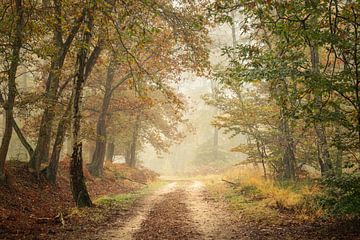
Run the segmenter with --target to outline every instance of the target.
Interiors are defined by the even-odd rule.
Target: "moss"
[[[143,188],[137,191],[136,191],[129,193],[122,194],[110,195],[103,196],[95,200],[95,204],[105,207],[119,207],[125,209],[131,206],[134,202],[150,192],[151,192],[161,187],[166,183],[162,181],[158,181],[148,185],[147,185]]]

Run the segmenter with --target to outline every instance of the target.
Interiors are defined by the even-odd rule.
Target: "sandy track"
[[[197,230],[191,217],[190,212],[186,204],[186,191],[180,188],[175,191],[164,195],[162,200],[154,205],[147,219],[142,223],[141,227],[137,233],[135,233],[134,239],[138,240],[147,239],[162,239],[183,240],[202,239],[201,234]]]
[[[244,240],[261,240],[265,239],[269,240],[288,239],[300,240],[307,239],[317,240],[334,239],[360,239],[359,234],[358,225],[354,224],[354,230],[346,230],[345,234],[339,233],[339,225],[304,224],[303,222],[298,222],[290,215],[279,215],[279,222],[270,222],[254,220],[249,219],[240,212],[230,210],[225,201],[215,201],[202,182],[198,181],[177,180],[156,191],[155,191],[135,204],[125,217],[119,217],[118,223],[109,223],[110,230],[97,234],[88,234],[76,239],[109,240],[149,240],[153,239],[162,240],[208,240],[212,239],[221,240],[239,239]]]
[[[173,191],[176,189],[176,182],[168,184],[164,187],[157,191],[156,191],[146,198],[145,198],[140,207],[136,210],[134,214],[125,224],[120,223],[118,224],[123,226],[117,229],[112,229],[103,234],[104,239],[115,240],[121,239],[124,240],[128,240],[133,239],[134,233],[140,229],[142,223],[147,217],[154,204],[160,201],[164,195]]]
[[[233,223],[233,217],[226,211],[222,205],[213,201],[206,201],[206,191],[205,187],[203,183],[199,181],[194,181],[190,186],[187,191],[189,195],[187,199],[187,204],[190,210],[191,215],[194,221],[197,228],[202,233],[202,239],[238,239],[239,229],[237,229]]]
[[[181,240],[192,239],[236,239],[236,232],[229,216],[223,208],[212,201],[206,201],[206,197],[204,184],[199,181],[181,181],[181,185],[174,182],[167,185],[163,188],[153,193],[145,199],[141,205],[131,218],[124,224],[118,224],[119,228],[108,231],[104,234],[102,239],[107,239],[111,240],[120,239],[128,240],[133,239],[137,240],[144,239],[177,239]]]

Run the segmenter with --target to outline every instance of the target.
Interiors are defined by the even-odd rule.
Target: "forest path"
[[[108,231],[103,235],[103,239],[115,240],[116,239],[134,240],[143,239],[177,239],[181,240],[190,239],[237,239],[235,236],[235,229],[232,229],[231,218],[229,214],[225,212],[224,208],[213,201],[207,201],[206,189],[204,185],[201,181],[191,181],[185,180],[183,181],[176,181],[168,184],[161,189],[154,192],[144,199],[143,203],[131,218],[122,227]]]

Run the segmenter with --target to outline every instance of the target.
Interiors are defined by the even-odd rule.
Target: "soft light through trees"
[[[216,1],[213,5],[213,16],[219,21],[228,21],[231,17],[231,11],[242,15],[244,19],[240,25],[243,36],[247,41],[232,48],[224,49],[224,53],[232,60],[225,70],[216,74],[226,89],[236,89],[245,83],[250,84],[260,82],[267,83],[269,96],[268,101],[274,102],[279,109],[277,116],[279,120],[279,125],[274,127],[278,132],[278,140],[274,147],[269,145],[264,149],[276,159],[282,159],[282,164],[275,166],[273,160],[268,161],[267,165],[286,178],[294,179],[297,171],[304,164],[316,164],[320,169],[322,174],[327,176],[341,173],[345,158],[348,166],[358,165],[360,142],[358,137],[360,128],[358,119],[359,99],[358,55],[360,51],[358,45],[358,31],[359,3],[343,1],[230,1]],[[318,152],[310,159],[301,153],[303,145]],[[261,119],[259,114],[254,121],[262,126]],[[226,127],[231,131],[233,126],[228,122]],[[309,134],[313,135],[313,139],[303,138]],[[239,118],[233,112],[229,117]],[[300,131],[306,132],[301,136],[296,133]],[[212,104],[222,104],[215,99]],[[245,123],[240,123],[241,128],[246,128]],[[252,137],[251,143],[257,139]],[[271,130],[270,126],[264,128]],[[270,138],[266,137],[269,142]]]
[[[83,171],[82,142],[95,139],[96,145],[92,160],[89,165],[90,172],[96,176],[102,177],[106,149],[109,145],[107,158],[111,158],[115,151],[130,152],[130,165],[135,167],[137,154],[141,149],[141,144],[147,141],[163,152],[181,137],[177,130],[170,127],[182,122],[183,102],[169,85],[177,81],[176,75],[185,70],[189,70],[202,74],[208,65],[207,34],[205,13],[207,1],[175,5],[170,1],[76,1],[50,0],[40,2],[33,1],[8,1],[1,9],[3,14],[1,31],[7,34],[1,39],[2,59],[10,64],[1,68],[9,74],[5,82],[9,90],[2,94],[2,101],[6,114],[6,127],[0,152],[1,165],[0,174],[4,180],[4,167],[13,126],[30,155],[29,169],[40,180],[43,173],[51,183],[56,184],[58,167],[62,152],[64,141],[72,141],[71,168],[71,187],[74,199],[78,207],[91,206],[91,201],[87,193]],[[22,104],[18,106],[15,100],[17,71],[18,66],[24,67],[29,66],[35,85],[39,87],[37,91],[24,92],[20,97]],[[13,108],[25,109],[27,117],[19,120],[26,122],[26,136],[13,120]],[[129,131],[108,134],[108,129],[123,129],[128,127]],[[99,98],[92,102],[97,104],[88,109],[88,101],[93,101],[91,90]],[[118,98],[124,96],[120,103]]]

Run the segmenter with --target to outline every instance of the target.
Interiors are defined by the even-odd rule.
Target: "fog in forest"
[[[181,140],[180,144],[174,145],[165,153],[157,154],[151,146],[145,145],[143,150],[140,154],[140,158],[145,166],[158,172],[164,175],[202,175],[218,173],[231,166],[244,162],[247,157],[245,153],[237,152],[233,152],[230,150],[241,144],[246,143],[246,137],[242,135],[233,136],[217,129],[212,125],[213,117],[219,114],[217,108],[208,104],[204,101],[203,97],[207,95],[211,95],[216,87],[216,82],[213,78],[205,77],[198,77],[192,73],[187,72],[183,72],[180,77],[180,83],[176,85],[177,91],[185,97],[188,109],[185,117],[190,125],[186,128],[185,138]],[[232,46],[237,39],[232,26],[228,24],[224,24],[211,29],[209,34],[211,39],[210,52],[210,64],[214,67],[223,67],[228,64],[226,58],[222,53],[222,49],[227,46]]]
[[[360,239],[360,0],[308,0],[302,1],[260,0],[0,0],[0,239],[75,240],[129,240],[278,239],[311,240]]]

